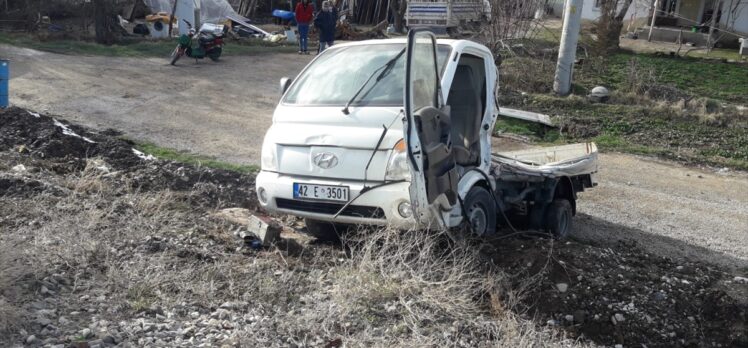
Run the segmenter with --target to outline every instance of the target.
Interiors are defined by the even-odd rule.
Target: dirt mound
[[[635,244],[621,243],[615,248],[597,247],[573,242],[559,243],[540,240],[503,240],[493,262],[515,275],[515,282],[518,288],[529,279],[540,277],[539,286],[529,288],[524,297],[523,303],[528,314],[539,318],[548,325],[561,327],[575,337],[585,338],[604,345],[622,344],[626,346],[669,347],[701,347],[705,346],[748,347],[748,304],[745,300],[748,285],[732,281],[731,276],[709,266],[694,262],[678,262],[669,258],[648,254]]]
[[[82,127],[68,124],[64,121],[45,115],[41,115],[18,108],[11,108],[0,113],[0,151],[15,149],[21,152],[27,151],[33,156],[39,158],[62,158],[83,159],[95,157],[103,157],[107,158],[108,163],[118,168],[124,168],[139,164],[141,160],[132,150],[133,144],[124,140],[88,131]]]
[[[195,191],[200,193],[192,196],[195,202],[208,205],[233,206],[252,208],[256,206],[252,176],[229,171],[198,167],[174,162],[157,160],[135,149],[135,143],[119,137],[116,131],[108,130],[98,133],[47,115],[40,114],[17,108],[11,108],[0,112],[0,152],[11,152],[23,154],[26,161],[33,162],[29,167],[35,170],[48,170],[58,174],[64,174],[84,171],[90,164],[91,160],[97,158],[102,161],[94,166],[107,179],[115,180],[117,175],[107,175],[112,173],[126,175],[126,184],[137,190],[158,190]],[[8,182],[5,189],[0,189],[0,195],[9,192],[40,192],[30,184],[19,185]]]

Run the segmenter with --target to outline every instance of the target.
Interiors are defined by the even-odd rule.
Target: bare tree
[[[404,18],[407,8],[407,0],[389,0],[389,6],[391,14],[393,18],[393,24],[397,32],[402,32],[404,27]]]
[[[601,15],[597,23],[597,34],[598,38],[597,45],[597,54],[604,55],[619,48],[621,31],[622,31],[624,19],[633,1],[634,0],[600,0]]]
[[[118,32],[116,20],[116,14],[114,4],[112,0],[93,0],[94,10],[94,18],[95,26],[96,42],[105,45],[111,45],[115,43]]]

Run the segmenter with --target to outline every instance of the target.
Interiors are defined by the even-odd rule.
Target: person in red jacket
[[[314,13],[313,5],[307,0],[303,0],[297,4],[295,10],[295,18],[298,26],[299,38],[299,54],[309,54],[308,47],[308,36],[309,32],[310,24],[313,18],[313,11]]]

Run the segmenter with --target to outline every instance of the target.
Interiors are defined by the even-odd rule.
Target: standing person
[[[313,5],[307,0],[303,0],[298,3],[295,9],[295,18],[298,25],[299,37],[299,54],[309,54],[308,47],[308,37],[310,24],[313,18]]]
[[[321,53],[325,48],[333,45],[335,34],[337,18],[337,11],[330,1],[323,1],[322,6],[322,11],[319,12],[314,20],[315,27],[319,28],[319,35],[320,45],[319,52]]]

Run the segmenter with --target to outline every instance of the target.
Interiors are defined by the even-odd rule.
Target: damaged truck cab
[[[498,77],[493,55],[485,46],[466,40],[438,40],[429,31],[411,31],[406,39],[373,40],[337,45],[318,56],[293,80],[281,79],[282,98],[274,113],[273,122],[265,137],[262,150],[262,169],[256,180],[257,195],[261,205],[268,211],[306,217],[309,232],[323,239],[332,223],[389,225],[398,228],[450,228],[467,221],[475,232],[482,235],[494,233],[500,216],[515,214],[526,216],[532,228],[549,230],[562,237],[569,229],[577,192],[593,185],[597,168],[595,144],[581,144],[504,154],[492,154],[491,140],[495,120],[500,115],[497,101]]]

